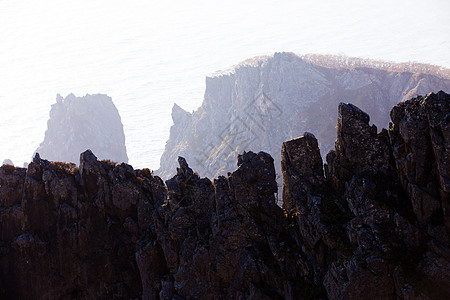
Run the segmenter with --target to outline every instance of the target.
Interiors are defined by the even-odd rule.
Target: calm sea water
[[[332,0],[298,1],[110,1],[14,1],[0,0],[0,161],[9,157],[17,165],[30,160],[33,152],[44,138],[50,105],[54,103],[57,92],[64,96],[70,93],[80,96],[87,94],[102,93],[111,96],[121,115],[125,131],[129,162],[136,168],[148,167],[157,170],[172,122],[170,114],[174,101],[190,112],[202,103],[206,76],[222,69],[227,69],[247,58],[282,51],[291,51],[297,53],[344,54],[350,56],[398,61],[415,61],[450,67],[450,0],[406,1],[336,1]]]

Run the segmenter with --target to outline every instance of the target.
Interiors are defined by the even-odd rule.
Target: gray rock
[[[450,91],[450,80],[427,74],[391,71],[368,66],[359,68],[345,65],[322,67],[320,59],[315,61],[302,58],[290,53],[275,53],[272,57],[239,66],[230,73],[206,78],[206,88],[202,106],[191,114],[174,105],[172,116],[174,123],[164,152],[161,158],[160,168],[156,173],[166,180],[175,174],[177,156],[185,157],[200,175],[213,178],[235,169],[235,162],[238,155],[244,151],[265,151],[274,157],[278,185],[282,185],[279,153],[283,142],[301,136],[305,131],[312,132],[317,138],[322,157],[334,146],[336,135],[335,127],[337,118],[336,108],[339,102],[350,101],[371,115],[372,121],[379,128],[387,128],[389,120],[389,109],[398,103],[416,95],[443,90]],[[368,115],[366,115],[360,122],[369,123]],[[333,59],[325,57],[321,60]]]
[[[58,94],[57,97],[57,103],[53,104],[50,113],[50,118],[44,140],[40,145],[36,151],[44,158],[55,161],[79,163],[79,153],[89,149],[93,150],[100,159],[106,159],[117,162],[128,162],[125,143],[125,136],[123,130],[123,126],[118,112],[110,97],[101,94],[89,95],[82,97],[77,97],[70,93],[65,99]]]

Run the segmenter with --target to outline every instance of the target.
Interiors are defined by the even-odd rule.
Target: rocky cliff
[[[111,98],[104,94],[87,95],[83,97],[77,97],[70,93],[65,99],[57,95],[57,103],[52,105],[48,122],[48,126],[44,140],[40,145],[36,151],[44,158],[55,161],[78,163],[79,159],[79,154],[87,149],[91,149],[102,159],[108,159],[117,162],[128,162],[123,127],[119,113]]]
[[[202,299],[445,299],[450,296],[450,217],[449,213],[450,95],[440,92],[402,102],[391,110],[392,124],[379,133],[365,112],[351,104],[339,103],[336,148],[329,152],[324,167],[315,135],[308,133],[283,143],[281,155],[284,207],[276,206],[275,195],[277,188],[274,160],[265,152],[245,152],[238,156],[238,167],[234,172],[210,181],[192,170],[184,158],[178,158],[177,174],[165,183],[147,169],[135,170],[130,165],[98,160],[90,150],[81,154],[79,169],[71,164],[53,163],[36,156],[26,169],[5,165],[0,168],[0,293],[3,298],[30,299]]]
[[[175,104],[172,111],[173,125],[170,131],[170,136],[161,159],[160,169],[156,173],[165,179],[173,176],[178,156],[184,156],[200,175],[212,178],[234,169],[237,155],[245,151],[265,151],[274,157],[277,176],[281,177],[279,154],[283,141],[302,135],[304,131],[313,132],[318,139],[322,157],[334,147],[336,119],[337,119],[336,106],[343,101],[350,101],[371,115],[372,122],[381,128],[386,128],[389,121],[389,111],[395,104],[420,94],[425,94],[442,90],[450,92],[450,77],[439,73],[427,74],[429,66],[406,67],[399,65],[376,62],[371,63],[357,60],[342,62],[333,61],[334,57],[301,57],[288,53],[277,53],[272,57],[255,60],[239,66],[229,73],[206,78],[206,89],[202,106],[192,114],[185,111]]]

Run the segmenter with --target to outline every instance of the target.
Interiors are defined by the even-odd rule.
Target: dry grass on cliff
[[[151,170],[147,168],[143,168],[141,171],[141,172],[143,175],[145,177],[149,179],[151,179],[152,178],[154,174],[152,173],[154,173],[153,170]]]
[[[51,162],[50,166],[54,168],[58,174],[62,175],[63,174],[67,174],[71,175],[75,174],[76,171],[78,171],[78,167],[74,163],[58,162]]]
[[[387,61],[349,57],[342,55],[331,55],[309,54],[304,55],[296,55],[300,58],[309,63],[324,67],[331,68],[374,68],[394,72],[399,72],[422,73],[432,75],[450,80],[450,69],[435,65],[413,62],[406,62],[398,63],[390,61]]]
[[[111,168],[115,168],[117,164],[117,162],[112,161],[108,159],[103,159],[105,160],[101,160],[101,163],[103,163],[107,166]]]
[[[350,57],[343,55],[334,55],[312,54],[299,55],[289,52],[289,54],[297,57],[311,64],[327,68],[345,69],[362,68],[367,68],[378,69],[393,72],[399,72],[422,73],[431,75],[450,80],[450,69],[435,65],[415,62],[396,62],[370,59],[364,58]],[[216,71],[213,75],[221,75],[233,72],[233,70],[243,66],[257,67],[262,63],[267,62],[274,55],[267,55],[265,56],[256,56],[245,60],[230,69],[222,71]]]

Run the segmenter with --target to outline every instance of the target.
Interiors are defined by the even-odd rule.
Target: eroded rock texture
[[[205,299],[228,298],[270,299],[298,295],[298,291],[293,290],[292,283],[298,281],[301,277],[296,263],[288,265],[284,258],[289,251],[300,259],[299,249],[284,229],[289,227],[280,209],[275,203],[274,191],[276,191],[275,172],[272,159],[268,154],[261,152],[257,154],[250,152],[239,156],[238,169],[227,178],[221,176],[212,183],[207,179],[201,179],[189,168],[183,158],[179,159],[180,166],[175,177],[167,181],[168,197],[163,205],[156,212],[156,233],[162,247],[169,272],[166,276],[172,280],[162,283],[161,296],[168,297],[175,295]]]
[[[40,145],[36,151],[43,158],[54,161],[78,163],[79,159],[79,154],[87,149],[91,149],[100,159],[108,159],[115,162],[128,162],[123,127],[119,113],[111,98],[106,95],[101,94],[87,95],[83,97],[77,97],[70,93],[65,99],[58,94],[57,97],[57,103],[53,104],[50,113],[50,117],[44,140]]]
[[[165,183],[147,169],[135,170],[130,165],[98,160],[91,151],[82,152],[79,168],[71,164],[53,163],[36,156],[26,169],[5,165],[0,168],[0,294],[2,298],[33,299],[394,299],[447,299],[450,295],[449,191],[448,186],[450,95],[440,92],[400,103],[391,110],[392,123],[389,129],[378,132],[367,114],[352,104],[339,103],[336,148],[327,155],[327,164],[323,167],[318,142],[312,133],[282,143],[281,168],[283,172],[283,209],[276,204],[277,187],[274,160],[265,152],[239,154],[237,170],[212,181],[198,176],[183,157],[178,158],[177,174]]]
[[[448,125],[450,96],[441,92],[401,103],[393,108],[391,112],[392,121],[389,131],[383,130],[377,134],[375,128],[368,126],[369,118],[356,107],[346,104],[339,104],[338,138],[336,144],[336,151],[331,151],[327,156],[327,164],[325,168],[329,182],[335,192],[348,208],[352,214],[350,221],[343,225],[353,250],[351,256],[343,261],[333,261],[324,277],[324,285],[330,298],[360,299],[370,295],[374,298],[393,299],[404,299],[425,298],[436,299],[448,297],[450,292],[449,277],[449,230],[445,225],[444,208],[449,199],[445,189],[445,171],[438,166],[449,162],[448,157],[449,145],[444,136],[449,134]]]
[[[139,297],[141,293],[140,277],[135,259],[135,245],[140,233],[137,215],[139,203],[147,201],[147,194],[142,192],[146,183],[137,182],[135,172],[130,166],[124,164],[115,166],[100,161],[88,150],[81,155],[81,168],[77,168],[72,164],[52,163],[36,156],[26,169],[14,169],[6,165],[0,168],[1,200],[1,253],[0,258],[1,290],[2,296],[12,299],[71,299],[130,298]]]

